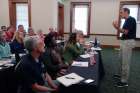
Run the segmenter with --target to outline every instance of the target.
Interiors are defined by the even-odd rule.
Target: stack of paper
[[[57,45],[59,43],[61,43],[61,40],[56,40]]]
[[[73,84],[76,84],[83,80],[84,80],[84,78],[75,73],[72,73],[58,78],[57,79],[60,83],[67,87]]]
[[[84,55],[80,55],[80,57],[84,58],[88,58],[92,55],[88,54],[82,54]]]
[[[93,56],[94,54],[98,54],[99,53],[95,51],[92,51],[88,53]]]
[[[11,59],[3,59],[1,60],[0,61],[0,66],[7,64],[10,64],[11,63]]]
[[[76,66],[83,67],[88,67],[88,62],[83,62],[77,61],[73,61],[72,66]]]
[[[103,50],[99,47],[95,47],[97,48],[93,47],[92,46],[91,50]]]

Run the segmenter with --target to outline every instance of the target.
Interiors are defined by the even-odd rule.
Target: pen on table
[[[70,79],[74,79],[76,78],[70,77],[66,77],[65,78]]]

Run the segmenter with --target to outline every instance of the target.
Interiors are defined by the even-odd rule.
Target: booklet
[[[71,84],[76,84],[83,80],[84,80],[84,78],[75,73],[70,73],[70,74],[60,77],[59,76],[56,80],[62,84],[67,87],[73,85]]]
[[[88,63],[90,62],[77,61],[73,61],[72,66],[84,67],[88,67]]]

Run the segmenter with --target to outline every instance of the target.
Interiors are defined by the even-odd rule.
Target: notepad
[[[88,54],[82,54],[84,55],[80,55],[80,57],[84,58],[88,58],[92,55]]]
[[[88,80],[83,81],[88,84],[89,83],[91,83],[95,81],[96,80],[90,79],[86,79]]]
[[[0,66],[11,63],[11,59],[3,59],[1,60],[0,61]]]
[[[59,76],[56,80],[62,84],[67,87],[72,85],[75,84],[79,83],[80,81],[84,80],[84,78],[75,73],[70,73],[70,74],[60,77]]]
[[[103,50],[99,47],[95,48],[96,47],[92,47],[91,50],[100,50],[98,51]]]
[[[77,61],[73,61],[72,66],[84,67],[88,67],[88,62],[83,62]]]

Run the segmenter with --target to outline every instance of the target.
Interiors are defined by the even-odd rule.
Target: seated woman
[[[45,37],[43,32],[40,28],[37,32],[37,34],[41,39],[43,42]]]
[[[11,52],[10,51],[10,47],[8,43],[6,41],[6,37],[5,32],[1,31],[0,32],[0,59],[6,57],[10,57]]]
[[[84,49],[83,48],[80,44],[79,42],[79,38],[76,37],[79,36],[75,33],[72,33],[70,36],[68,41],[65,47],[63,57],[66,64],[71,65],[73,60],[74,60],[80,55],[84,53]]]
[[[6,36],[6,40],[7,42],[11,42],[14,36],[14,34],[16,30],[14,27],[15,26],[9,26],[7,29],[6,33],[5,31]]]
[[[46,49],[44,54],[43,55],[44,63],[46,67],[47,71],[54,80],[56,78],[58,74],[61,75],[63,75],[64,74],[66,70],[65,70],[67,67],[68,66],[64,64],[58,51],[57,46],[55,41],[55,37],[54,33],[50,32],[52,33],[50,33],[46,36],[44,41],[45,43],[45,47]]]
[[[16,32],[15,39],[14,37],[13,42],[11,42],[10,46],[11,44],[11,52],[14,53],[25,53],[24,48],[25,50],[23,42],[24,35],[23,37],[23,32]]]
[[[25,50],[23,42],[24,34],[23,32],[16,32],[15,34],[15,38],[13,40],[10,44],[11,50],[12,53],[15,54],[16,60],[16,62],[19,62],[20,58],[20,55],[18,54],[22,54],[25,53]]]

